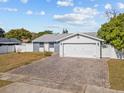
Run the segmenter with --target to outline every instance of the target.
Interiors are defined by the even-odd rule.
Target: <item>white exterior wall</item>
[[[50,51],[50,52],[54,52],[54,48],[48,48],[48,46],[47,46],[47,49],[46,48],[45,49],[41,47],[39,48],[39,52]],[[45,48],[46,46],[44,46]],[[46,50],[45,50],[46,49]]]
[[[76,44],[81,43],[95,43],[96,45],[96,50],[93,51],[96,52],[96,58],[100,58],[100,42],[96,40],[91,39],[87,37],[82,36],[78,36],[81,38],[79,38],[76,36],[72,37],[70,37],[70,38],[60,42],[60,57],[63,57],[63,51],[64,47],[63,49],[65,43],[70,43],[74,44],[78,43]],[[71,51],[72,54],[76,52],[75,51]],[[92,50],[92,45],[91,48]],[[80,50],[79,52],[81,52]],[[90,46],[89,45],[89,47],[90,47]],[[71,47],[70,46],[70,48],[71,48]]]
[[[44,48],[39,49],[42,51],[47,51],[54,52],[54,48],[50,48],[49,45],[49,43],[44,43]]]
[[[54,52],[54,48],[49,48],[50,53],[51,52]]]
[[[55,49],[53,48],[49,48],[49,43],[44,43],[44,47],[40,47],[40,45],[38,49],[39,49],[39,52],[50,51],[50,52],[54,52]]]
[[[44,43],[44,51],[49,51],[49,43]]]
[[[39,52],[44,52],[44,48],[40,47],[39,50]]]
[[[33,52],[33,43],[24,43],[21,45],[16,45],[16,52]]]

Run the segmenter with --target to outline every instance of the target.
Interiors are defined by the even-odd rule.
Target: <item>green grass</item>
[[[43,58],[46,57],[43,53],[9,53],[11,54],[6,54],[0,55],[0,72],[6,72],[12,69],[19,67],[23,65],[26,65],[32,63],[32,61],[38,60]]]
[[[11,81],[0,80],[0,87],[2,87],[8,85],[12,83]]]
[[[108,62],[109,70],[109,74],[110,84],[112,89],[120,90],[124,90],[124,60],[109,60]]]

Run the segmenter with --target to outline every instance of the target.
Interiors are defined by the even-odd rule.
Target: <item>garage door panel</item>
[[[64,44],[64,52],[63,52],[65,57],[96,57],[96,45],[94,44]]]

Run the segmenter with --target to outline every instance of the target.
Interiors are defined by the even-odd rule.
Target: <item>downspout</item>
[[[102,58],[102,41],[100,41],[100,58]]]

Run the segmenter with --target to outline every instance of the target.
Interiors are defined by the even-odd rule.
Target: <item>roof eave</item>
[[[99,38],[95,37],[85,34],[79,33],[74,33],[76,34],[72,34],[66,37],[62,38],[56,41],[59,42],[70,37],[78,34],[81,35],[89,37],[98,41],[100,41],[104,42],[104,40]]]

